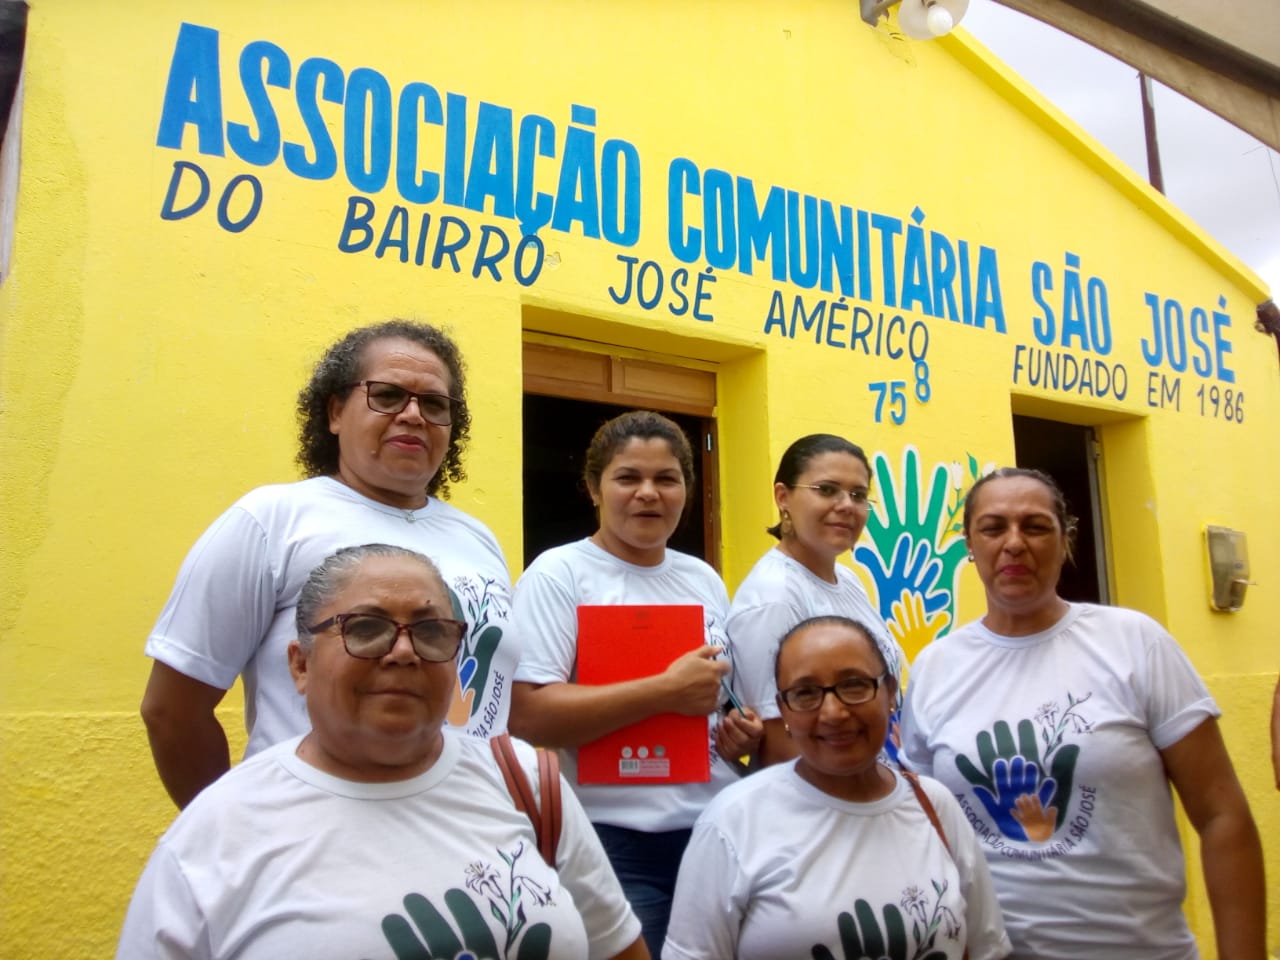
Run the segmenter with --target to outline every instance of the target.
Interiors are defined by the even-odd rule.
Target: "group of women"
[[[1172,782],[1199,837],[1220,956],[1263,958],[1261,846],[1216,724],[1217,708],[1176,643],[1153,620],[1132,611],[1063,602],[1055,586],[1071,547],[1072,521],[1051,478],[1007,467],[979,480],[965,500],[964,535],[987,596],[987,616],[932,644],[915,662],[903,702],[903,653],[841,557],[857,542],[871,509],[870,467],[860,447],[832,434],[805,436],[785,451],[774,481],[778,544],[760,559],[732,599],[707,563],[668,548],[693,486],[693,453],[680,427],[652,411],[627,412],[600,427],[588,448],[583,479],[599,518],[591,537],[546,551],[512,587],[495,540],[482,524],[439,500],[461,467],[470,420],[458,350],[434,327],[397,320],[353,332],[328,351],[299,399],[303,482],[254,490],[214,523],[189,554],[146,649],[155,662],[142,707],[159,773],[182,812],[151,857],[125,921],[120,957],[388,956],[392,957],[853,958],[1190,958],[1198,955],[1181,910],[1184,870],[1168,785]],[[619,603],[701,606],[704,641],[653,675],[600,686],[577,682],[578,608]],[[575,784],[575,749],[646,718],[671,713],[707,718],[708,780],[660,785]],[[536,830],[482,740],[508,725],[512,733],[561,752],[568,774],[558,846],[539,860]],[[238,674],[244,676],[250,758],[232,770],[214,708]],[[535,752],[519,744],[517,763],[536,780]]]

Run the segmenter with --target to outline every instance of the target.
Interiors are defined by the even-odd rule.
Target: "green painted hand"
[[[387,915],[382,922],[383,933],[398,960],[506,960],[507,952],[500,952],[491,930],[470,897],[463,890],[451,889],[444,894],[444,901],[457,925],[461,938],[451,924],[429,900],[418,894],[410,894],[403,900],[408,919],[398,914]],[[515,960],[547,960],[550,953],[551,927],[545,923],[537,923],[528,928],[521,939]]]

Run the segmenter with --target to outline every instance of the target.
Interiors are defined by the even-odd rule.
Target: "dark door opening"
[[[597,528],[595,511],[582,479],[584,456],[595,430],[608,419],[635,407],[525,393],[523,404],[524,461],[523,466],[523,529],[525,566],[547,549],[591,535]],[[688,491],[688,509],[669,545],[674,549],[714,562],[707,555],[704,490],[709,479],[698,451],[707,449],[704,441],[709,425],[702,417],[662,411],[683,429],[694,451],[697,473],[695,488]]]
[[[1065,495],[1069,512],[1078,517],[1078,528],[1074,552],[1074,563],[1064,565],[1059,584],[1059,593],[1064,599],[1080,602],[1109,603],[1096,459],[1097,445],[1093,428],[1037,418],[1014,415],[1013,422],[1017,466],[1042,470],[1054,478]]]

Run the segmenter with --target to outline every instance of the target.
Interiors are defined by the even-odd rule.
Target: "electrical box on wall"
[[[1211,607],[1217,611],[1238,611],[1243,605],[1246,587],[1250,584],[1246,537],[1243,532],[1224,527],[1210,525],[1205,528],[1206,542],[1211,580]]]

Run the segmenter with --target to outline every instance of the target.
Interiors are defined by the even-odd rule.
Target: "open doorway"
[[[523,491],[524,511],[523,523],[525,567],[544,550],[591,535],[597,527],[594,509],[582,478],[584,455],[596,428],[613,417],[636,407],[563,398],[525,394],[523,407],[524,437]],[[690,490],[685,517],[669,543],[672,548],[705,559],[707,554],[704,518],[704,499],[697,488]],[[695,453],[695,466],[704,428],[702,418],[673,412],[663,413],[683,428]],[[697,477],[699,488],[705,479]]]
[[[598,426],[628,409],[650,409],[666,415],[683,429],[694,452],[695,488],[688,491],[687,513],[670,542],[672,548],[700,558],[720,570],[720,547],[718,449],[715,415],[716,376],[713,370],[664,363],[654,359],[580,349],[575,345],[526,341],[523,350],[523,535],[525,567],[544,550],[590,535],[597,528],[595,512],[582,479],[584,455]]]
[[[1077,517],[1079,523],[1074,553],[1074,563],[1064,565],[1059,584],[1059,592],[1067,601],[1109,603],[1098,469],[1098,447],[1094,428],[1027,416],[1013,415],[1013,422],[1017,466],[1038,469],[1053,477],[1065,495],[1069,511]]]

